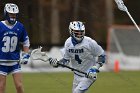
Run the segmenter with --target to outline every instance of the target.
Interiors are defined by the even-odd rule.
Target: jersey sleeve
[[[90,42],[92,54],[95,56],[99,56],[103,54],[104,52],[104,51],[100,45],[98,45],[96,41],[91,39],[91,42]]]
[[[28,36],[27,32],[24,27],[23,25],[22,29],[22,33],[20,41],[23,45],[24,46],[25,46],[29,47],[30,45],[29,37]]]

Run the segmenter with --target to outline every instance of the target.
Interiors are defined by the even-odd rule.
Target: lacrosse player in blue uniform
[[[72,67],[79,70],[87,73],[87,76],[84,74],[74,71],[74,75],[73,86],[72,93],[85,93],[94,82],[96,81],[97,77],[97,73],[99,72],[99,68],[102,67],[105,62],[105,56],[104,51],[101,46],[97,44],[97,42],[89,37],[85,36],[85,25],[80,21],[72,21],[74,22],[70,22],[69,29],[70,37],[66,40],[65,45],[63,49],[63,59],[62,59],[59,61],[58,62],[56,58],[51,58],[49,59],[50,65],[55,66],[53,67],[57,67],[60,66],[56,63],[60,62],[62,64],[69,65],[69,63],[70,63]]]
[[[17,16],[19,12],[19,9],[17,5],[16,4],[8,3],[7,3],[4,8],[4,14],[5,20],[1,21],[0,22],[0,93],[5,93],[6,81],[6,79],[7,75],[11,73],[13,77],[13,79],[16,89],[17,93],[24,93],[24,91],[22,83],[21,69],[21,65],[20,65],[19,61],[23,64],[27,64],[28,60],[30,56],[28,53],[30,44],[28,36],[26,31],[23,25],[23,24],[18,21],[17,20]],[[24,55],[23,55],[20,60],[20,54],[21,48],[20,44],[24,45],[23,46]]]

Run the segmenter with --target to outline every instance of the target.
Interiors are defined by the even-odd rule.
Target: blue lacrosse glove
[[[27,64],[29,60],[30,56],[28,53],[26,53],[22,56],[21,60],[21,64]]]
[[[87,73],[87,77],[91,79],[97,79],[97,74],[99,71],[97,67],[95,66],[92,67],[92,69],[91,67]]]

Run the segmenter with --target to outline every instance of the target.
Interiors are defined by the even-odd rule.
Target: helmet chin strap
[[[13,25],[14,25],[16,21],[17,20],[13,18],[9,18],[7,19],[10,24]]]
[[[77,39],[72,36],[71,37],[72,37],[72,42],[74,46],[79,43],[81,43],[84,37],[80,40],[75,40]]]
[[[8,13],[7,11],[5,14],[5,18],[8,22],[10,25],[14,25],[16,23],[17,19],[17,15],[16,14],[16,18],[11,18]]]

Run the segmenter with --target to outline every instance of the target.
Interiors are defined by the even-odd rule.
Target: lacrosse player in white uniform
[[[58,65],[57,63],[59,62],[63,64],[67,65],[71,65],[74,68],[87,73],[87,76],[84,75],[84,74],[74,71],[74,75],[73,86],[72,93],[85,93],[94,82],[96,81],[97,77],[97,73],[99,72],[99,68],[102,67],[105,62],[105,56],[104,51],[101,46],[97,44],[97,42],[89,37],[85,36],[85,27],[83,23],[84,22],[78,21],[72,21],[74,22],[70,22],[69,29],[70,37],[66,40],[65,45],[63,49],[63,59],[62,59],[59,61],[55,58],[51,58],[49,59],[50,65],[52,65],[54,67],[58,67]]]

